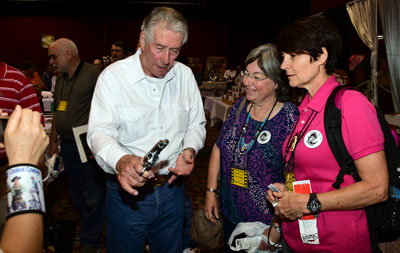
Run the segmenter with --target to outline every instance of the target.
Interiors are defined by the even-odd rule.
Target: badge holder
[[[317,220],[315,215],[309,214],[311,215],[306,215],[299,219],[298,220],[301,237],[303,243],[308,244],[319,244],[319,238],[317,226]],[[293,182],[293,188],[295,193],[306,194],[312,193],[310,180],[304,180],[302,181],[297,181]]]
[[[232,185],[236,185],[243,188],[248,188],[248,172],[246,169],[242,169],[238,166],[231,166],[231,183]]]

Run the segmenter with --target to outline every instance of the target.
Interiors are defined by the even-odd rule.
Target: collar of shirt
[[[65,79],[67,80],[71,80],[75,78],[76,78],[76,77],[79,73],[82,68],[82,67],[84,63],[82,60],[81,60],[79,64],[74,72],[74,73],[70,79],[68,77],[68,73],[63,73]]]
[[[126,61],[132,61],[134,62],[133,67],[134,65],[134,75],[132,75],[133,79],[133,83],[132,84],[134,85],[138,83],[144,79],[146,79],[151,82],[151,80],[156,79],[148,76],[144,73],[142,66],[140,62],[140,58],[139,57],[141,53],[141,49],[139,48],[136,53],[132,56],[127,58],[126,57]],[[164,77],[159,79],[164,81],[166,83],[175,77],[175,62],[174,65],[171,69]]]
[[[339,85],[334,76],[332,75],[320,88],[316,93],[312,99],[310,101],[309,94],[307,93],[299,107],[300,112],[306,108],[306,107],[312,110],[317,112],[321,112],[324,107],[329,96],[333,89]]]

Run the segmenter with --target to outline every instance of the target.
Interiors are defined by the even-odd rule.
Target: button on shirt
[[[198,151],[203,147],[206,133],[204,111],[201,96],[195,80],[190,68],[176,61],[173,68],[162,79],[150,77],[144,74],[140,63],[139,56],[141,52],[140,48],[135,55],[116,62],[105,69],[99,77],[93,97],[88,129],[88,143],[95,156],[98,163],[107,173],[117,173],[116,165],[120,158],[127,154],[131,154],[143,157],[160,139],[168,139],[170,143],[159,155],[159,164],[164,164],[160,169],[159,174],[163,175],[168,174],[168,167],[175,167],[177,157],[184,148],[191,147]]]

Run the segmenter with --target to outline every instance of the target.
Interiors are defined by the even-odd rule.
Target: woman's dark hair
[[[283,28],[278,35],[276,40],[276,44],[279,52],[301,54],[307,54],[311,56],[311,61],[316,60],[318,56],[322,54],[322,48],[325,47],[328,53],[328,58],[325,66],[327,74],[332,74],[338,58],[338,56],[341,52],[342,48],[342,39],[334,25],[325,18],[318,16],[303,18]]]
[[[281,102],[286,102],[289,98],[289,89],[287,77],[284,73],[280,68],[281,61],[281,57],[277,50],[275,45],[267,43],[260,46],[252,50],[246,58],[244,65],[244,70],[251,62],[257,61],[258,66],[268,78],[274,81],[278,86],[276,92],[277,100]]]

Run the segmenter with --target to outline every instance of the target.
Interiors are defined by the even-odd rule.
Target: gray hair
[[[268,43],[259,46],[252,50],[246,58],[244,65],[245,69],[251,62],[257,61],[257,64],[264,74],[270,79],[274,81],[278,86],[277,91],[277,98],[279,102],[287,101],[288,97],[288,90],[289,88],[287,78],[283,73],[280,67],[281,63],[281,57],[278,53],[276,46],[272,44]]]
[[[188,39],[188,28],[187,23],[185,19],[181,13],[172,8],[168,7],[155,7],[148,16],[144,18],[141,28],[145,35],[145,40],[146,44],[153,40],[154,33],[153,32],[155,26],[160,23],[163,23],[164,28],[170,30],[182,33],[184,37],[182,45],[186,43]]]

